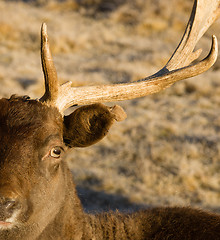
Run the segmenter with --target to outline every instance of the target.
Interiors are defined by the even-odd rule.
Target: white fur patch
[[[13,228],[16,224],[16,219],[18,215],[20,212],[20,210],[18,210],[14,212],[12,216],[4,221],[4,223],[7,223],[5,224],[1,224],[0,222],[0,230],[4,230]],[[9,223],[11,224],[6,224]]]

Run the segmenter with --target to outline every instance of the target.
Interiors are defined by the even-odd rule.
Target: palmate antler
[[[213,34],[212,39],[212,44],[210,52],[206,58],[195,64],[190,64],[199,57],[202,51],[201,48],[194,53],[194,49],[198,41],[211,25],[212,23],[220,17],[220,0],[195,0],[190,18],[184,34],[179,45],[166,65],[159,71],[153,75],[132,83],[105,85],[97,86],[71,87],[71,82],[68,82],[60,86],[59,86],[55,67],[52,58],[49,47],[46,24],[42,24],[41,39],[41,53],[43,70],[45,78],[45,93],[40,100],[57,107],[62,112],[69,107],[73,105],[81,105],[102,102],[109,102],[132,99],[141,97],[158,92],[170,86],[177,81],[198,75],[208,70],[216,61],[218,53],[218,46],[217,39]]]

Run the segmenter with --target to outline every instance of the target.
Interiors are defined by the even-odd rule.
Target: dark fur
[[[94,144],[103,138],[107,133],[114,121],[114,116],[109,110],[106,106],[99,104],[92,104],[94,105],[89,105],[79,108],[72,113],[68,116],[64,117],[64,139],[66,144],[70,147],[86,147],[90,145]]]
[[[0,106],[0,188],[0,209],[4,207],[1,204],[5,198],[17,198],[21,211],[16,218],[17,224],[13,228],[5,230],[0,229],[0,240],[35,240],[60,240],[118,239],[155,239],[172,239],[215,240],[220,239],[220,215],[187,208],[155,208],[142,211],[131,214],[109,213],[90,215],[84,213],[76,192],[71,174],[61,153],[60,158],[55,158],[50,155],[50,151],[55,147],[61,146],[63,153],[66,149],[65,145],[73,147],[83,147],[95,143],[105,136],[115,119],[109,108],[99,104],[83,107],[63,119],[58,110],[36,101],[25,98],[12,97],[11,99],[0,99]],[[7,217],[0,212],[0,221],[4,221]]]

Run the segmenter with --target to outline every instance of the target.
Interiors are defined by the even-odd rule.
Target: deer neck
[[[78,240],[82,239],[83,231],[83,227],[85,218],[82,206],[77,194],[74,182],[73,182],[71,173],[68,168],[66,168],[65,177],[65,181],[66,185],[64,186],[66,189],[65,199],[60,210],[52,222],[48,224],[48,225],[44,230],[37,240],[45,240],[49,239],[64,240],[72,240],[70,239]]]
[[[131,214],[124,214],[117,212],[109,212],[107,213],[103,213],[91,215],[89,213],[86,217],[86,223],[84,231],[84,234],[82,238],[83,240],[90,239],[94,240],[105,239],[119,239],[117,240],[124,239],[144,239],[142,235],[141,234],[141,226],[140,222],[136,221],[136,219],[135,215]]]

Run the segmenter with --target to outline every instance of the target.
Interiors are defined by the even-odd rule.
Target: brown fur
[[[84,213],[73,183],[71,174],[64,160],[63,154],[67,149],[66,145],[73,147],[80,146],[87,146],[96,142],[103,138],[116,118],[111,109],[100,104],[82,107],[63,119],[57,109],[27,98],[12,97],[11,99],[0,99],[0,106],[0,190],[0,240],[35,240],[60,239],[64,240],[115,239],[182,239],[210,239],[214,240],[220,239],[220,215],[187,208],[157,208],[145,210],[131,214],[107,213],[88,215]],[[1,222],[6,221],[7,217],[4,211],[5,199],[16,199],[16,207],[20,212],[15,218],[15,224],[10,228],[1,229]],[[58,158],[52,154],[51,150],[58,147],[61,152]]]
[[[84,106],[76,110],[68,116],[64,117],[64,139],[66,144],[70,147],[86,147],[90,145],[94,144],[103,138],[107,133],[111,126],[114,122],[115,117],[110,111],[107,107],[101,104],[91,104],[93,105]]]

